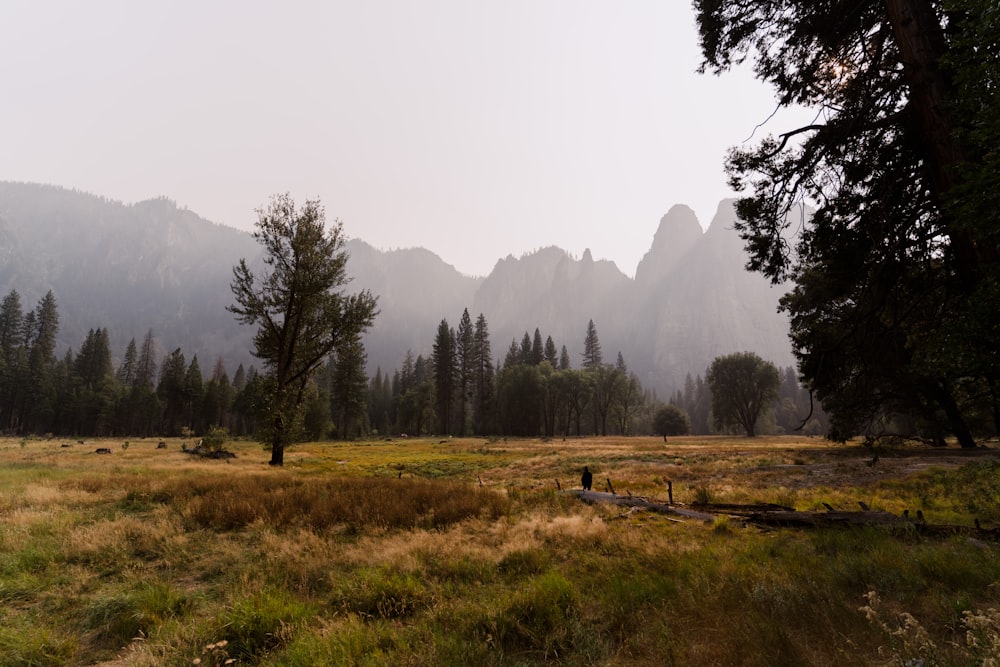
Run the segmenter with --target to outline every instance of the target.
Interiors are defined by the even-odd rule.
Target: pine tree
[[[55,299],[52,292],[48,291],[38,304],[34,312],[34,326],[26,341],[28,348],[28,373],[24,413],[21,420],[25,432],[38,432],[51,430],[48,425],[55,411],[55,392],[53,375],[57,361],[55,357],[55,347],[59,324],[59,318]]]
[[[537,327],[533,335],[529,359],[529,363],[538,366],[545,358],[545,352],[540,331]]]
[[[455,351],[455,331],[448,326],[447,320],[443,319],[439,325],[433,347],[432,361],[433,365],[435,396],[439,433],[448,435],[451,431],[456,391],[457,361]]]
[[[25,374],[23,313],[19,295],[16,290],[11,290],[0,305],[0,430],[15,430],[16,406],[21,399],[23,388],[21,384]]]
[[[187,373],[187,362],[180,348],[176,348],[173,352],[164,359],[160,366],[160,378],[157,387],[157,395],[163,406],[163,419],[162,430],[165,435],[173,436],[180,435],[182,426],[184,426],[185,408],[185,381]]]
[[[571,367],[571,363],[569,354],[567,349],[565,345],[563,345],[560,353],[558,366],[559,370],[569,370]]]
[[[114,383],[108,329],[91,329],[73,362],[72,373],[77,399],[75,406],[75,429],[77,433],[97,436],[103,436],[108,434],[113,421],[115,402]]]
[[[493,425],[492,414],[492,409],[494,394],[494,371],[488,325],[484,316],[481,312],[476,321],[473,337],[474,377],[474,416],[473,420],[475,433],[483,435],[490,433]]]
[[[503,362],[503,368],[506,368],[523,363],[521,349],[513,338],[509,347]]]
[[[471,419],[472,403],[474,394],[475,376],[476,367],[474,333],[472,321],[467,309],[462,314],[455,338],[456,349],[457,379],[456,395],[457,399],[456,412],[457,433],[460,437],[465,436],[468,423]]]
[[[338,346],[334,358],[331,394],[335,408],[334,417],[339,436],[346,439],[368,431],[366,420],[368,397],[368,385],[365,371],[367,356],[361,337],[357,335],[345,340]]]
[[[556,346],[551,336],[547,336],[545,343],[544,354],[544,359],[549,362],[554,369],[558,368],[559,364],[559,358]]]
[[[372,428],[378,435],[386,435],[389,431],[391,422],[390,415],[392,396],[391,379],[387,376],[383,376],[381,367],[377,367],[376,372],[370,382],[368,390],[368,418]]]
[[[115,380],[118,385],[127,388],[131,388],[135,380],[138,355],[138,349],[134,338],[132,338],[128,344],[123,358],[115,374]]]
[[[518,357],[519,363],[529,365],[533,365],[532,341],[531,337],[527,331],[525,331],[520,345]]]
[[[592,319],[588,322],[584,344],[583,360],[582,365],[584,369],[592,370],[600,367],[603,362],[600,344],[596,328]]]
[[[153,387],[155,378],[157,377],[156,348],[155,340],[151,328],[144,337],[137,360],[133,383],[133,387]]]
[[[213,369],[212,375],[204,387],[204,395],[201,408],[201,422],[207,432],[214,427],[219,427],[227,430],[231,429],[230,411],[233,399],[234,391],[225,368],[224,360],[219,356]]]
[[[185,424],[197,434],[204,434],[205,426],[201,420],[202,413],[201,406],[204,396],[204,380],[196,354],[194,355],[185,373],[184,384],[184,416]]]

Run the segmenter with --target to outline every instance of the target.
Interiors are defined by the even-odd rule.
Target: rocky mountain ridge
[[[489,324],[494,357],[501,359],[511,343],[537,328],[569,351],[572,362],[578,365],[588,320],[595,321],[606,361],[613,362],[619,351],[647,388],[655,388],[661,396],[683,385],[685,375],[702,373],[716,355],[750,349],[781,366],[792,365],[787,319],[775,310],[782,290],[743,270],[746,260],[732,224],[735,218],[731,202],[722,202],[709,228],[704,233],[690,207],[675,205],[664,217],[632,280],[608,260],[595,261],[589,250],[578,260],[555,246],[500,260],[485,279],[465,276],[432,252],[418,248],[382,252],[356,238],[348,241],[348,270],[354,279],[347,290],[368,289],[379,296],[380,315],[365,339],[370,371],[397,369],[407,350],[428,355],[441,318],[456,326],[465,307],[474,320],[481,312]],[[129,205],[54,186],[0,182],[0,293],[16,288],[27,311],[51,288],[56,298],[60,316],[59,353],[81,344],[89,328],[108,327],[114,355],[121,355],[130,338],[140,341],[150,328],[164,352],[180,347],[188,358],[197,354],[203,370],[222,358],[231,374],[239,363],[254,363],[249,353],[252,331],[238,325],[224,307],[231,303],[232,266],[242,257],[259,260],[260,248],[248,233],[211,223],[163,198]]]

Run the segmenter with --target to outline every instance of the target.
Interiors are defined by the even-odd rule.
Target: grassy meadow
[[[801,510],[857,509],[859,503],[896,513],[920,510],[930,523],[1000,525],[1000,452],[993,448],[974,451],[915,449],[884,450],[873,466],[871,451],[807,438],[722,438],[688,437],[557,440],[407,439],[305,444],[288,449],[284,469],[267,467],[269,453],[253,442],[227,442],[236,459],[208,460],[183,453],[181,440],[94,441],[0,440],[0,665],[698,665],[995,665],[1000,663],[1000,544],[959,535],[933,539],[902,529],[764,530],[723,515],[709,522],[583,502],[556,489],[578,488],[580,469],[590,466],[597,491],[610,479],[616,491],[666,501],[669,482],[676,502],[777,503]]]

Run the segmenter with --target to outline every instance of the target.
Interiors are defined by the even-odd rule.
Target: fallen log
[[[569,490],[562,492],[578,496],[584,502],[593,503],[597,502],[644,509],[660,513],[711,522],[719,515],[731,516],[752,524],[768,527],[807,528],[846,526],[877,526],[907,528],[928,536],[946,536],[961,535],[995,542],[1000,541],[1000,526],[989,529],[979,526],[964,526],[949,524],[929,524],[921,519],[910,519],[908,513],[901,516],[885,511],[870,510],[864,511],[798,511],[784,506],[769,504],[701,504],[692,509],[651,501],[638,496],[623,496],[604,492],[577,490]]]
[[[763,525],[791,527],[813,527],[837,525],[901,525],[909,523],[914,523],[889,512],[879,511],[831,511],[819,512],[787,510],[751,511],[745,518],[750,522]]]
[[[843,526],[874,526],[901,527],[914,530],[920,534],[938,537],[960,535],[992,541],[1000,541],[1000,526],[990,529],[984,528],[979,525],[969,526],[950,524],[930,524],[921,519],[914,520],[905,515],[899,516],[889,512],[869,510],[867,511],[828,511],[824,512],[794,511],[773,511],[752,513],[744,517],[747,522],[765,526],[803,528]]]
[[[575,495],[585,502],[593,503],[598,502],[640,508],[664,514],[679,516],[707,521],[713,521],[716,515],[708,513],[685,509],[661,503],[650,501],[638,496],[622,496],[606,492],[579,490],[569,490],[564,493]]]
[[[777,504],[769,503],[747,504],[717,503],[695,503],[690,506],[698,510],[713,513],[720,513],[744,516],[759,512],[783,511],[794,512],[794,508]]]

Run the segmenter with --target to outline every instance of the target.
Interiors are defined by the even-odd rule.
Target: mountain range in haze
[[[702,374],[716,356],[749,349],[780,366],[793,365],[786,316],[776,311],[782,289],[745,270],[746,257],[733,226],[735,215],[731,201],[723,201],[706,231],[688,206],[675,205],[663,217],[650,247],[630,279],[611,261],[593,259],[589,249],[578,259],[554,246],[499,260],[486,278],[467,277],[425,248],[379,251],[358,238],[348,241],[350,290],[368,289],[379,297],[380,314],[365,338],[370,373],[398,369],[407,350],[428,356],[441,319],[456,327],[466,307],[474,321],[481,312],[489,324],[493,356],[501,360],[512,342],[539,329],[543,338],[551,335],[558,348],[565,345],[575,366],[579,366],[588,320],[596,325],[605,361],[613,363],[619,351],[646,388],[655,388],[662,398],[683,385],[686,375]],[[0,298],[16,288],[26,312],[50,289],[56,297],[60,319],[58,354],[80,346],[90,328],[108,328],[115,358],[120,358],[130,338],[140,342],[150,328],[164,353],[179,347],[188,359],[197,354],[202,369],[210,368],[222,357],[231,375],[239,363],[250,364],[252,329],[239,325],[225,307],[232,303],[232,267],[241,259],[260,260],[260,247],[248,233],[212,223],[162,197],[129,205],[88,194],[48,185],[0,182]]]

